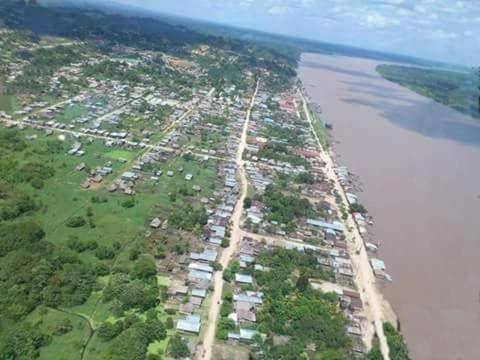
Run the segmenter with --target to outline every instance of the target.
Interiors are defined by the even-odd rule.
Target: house
[[[77,171],[81,171],[85,169],[86,165],[83,161],[82,163],[78,164],[75,169]]]
[[[91,180],[87,179],[86,180],[82,182],[80,186],[85,189],[88,189],[91,185],[90,181]]]
[[[257,331],[248,329],[243,329],[241,328],[239,332],[240,333],[235,333],[229,332],[227,337],[231,340],[235,340],[247,342],[251,342],[256,334],[258,333]]]
[[[253,280],[252,276],[243,274],[237,274],[239,273],[235,274],[235,280],[237,283],[246,284],[253,284]]]
[[[194,288],[191,292],[192,297],[197,297],[202,299],[206,297],[207,291],[206,289]]]
[[[185,180],[190,181],[192,180],[193,176],[193,175],[189,173],[185,175]]]
[[[123,181],[134,181],[136,178],[137,177],[135,173],[134,172],[126,171],[128,172],[124,172],[121,177]]]
[[[226,233],[226,228],[223,226],[219,226],[215,225],[211,227],[211,230],[215,237],[222,239],[224,238]]]
[[[255,308],[254,304],[246,302],[236,302],[235,305],[235,312],[237,320],[237,321],[242,322],[256,322]]]
[[[249,255],[245,254],[241,254],[240,257],[240,261],[245,262],[243,263],[249,264],[253,263],[255,260],[255,258]]]
[[[199,316],[195,315],[189,315],[183,320],[179,320],[176,327],[177,330],[189,333],[193,333],[198,335],[200,331],[201,321]]]
[[[196,269],[191,269],[188,276],[189,279],[194,281],[195,280],[199,279],[200,280],[206,280],[210,281],[212,276],[212,274],[207,272],[195,270]]]
[[[98,174],[94,176],[91,180],[96,183],[101,183],[103,181],[103,177],[99,174]]]
[[[108,184],[107,191],[110,192],[115,192],[117,190],[117,186],[114,184],[110,184],[109,186]]]
[[[162,224],[161,220],[157,217],[158,218],[154,218],[150,223],[150,227],[155,228],[153,229],[158,229],[161,225]]]
[[[344,228],[343,224],[337,221],[335,221],[331,223],[320,220],[311,219],[307,219],[307,224],[314,227],[319,227],[325,229],[330,229],[339,232],[343,232]]]
[[[169,289],[169,294],[174,296],[179,295],[183,296],[188,294],[188,287],[186,286],[181,285],[177,285],[172,287]]]
[[[213,268],[210,266],[205,264],[199,263],[190,263],[188,267],[190,269],[211,273],[213,272]]]
[[[190,259],[198,261],[211,262],[215,261],[217,257],[217,251],[208,249],[206,249],[201,253],[191,253],[190,255]]]
[[[233,297],[234,302],[240,302],[249,303],[253,304],[260,305],[264,302],[262,298],[263,294],[259,293],[257,293],[251,292],[253,293],[239,294],[235,294]],[[258,296],[261,294],[262,296]]]

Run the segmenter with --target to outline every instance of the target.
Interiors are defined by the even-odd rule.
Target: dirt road
[[[247,191],[248,183],[244,167],[244,162],[242,156],[246,146],[246,142],[248,127],[252,109],[254,104],[258,89],[258,81],[255,90],[250,102],[249,107],[247,111],[239,145],[236,156],[236,161],[240,183],[240,193],[231,218],[232,225],[231,230],[230,245],[222,253],[219,261],[224,270],[232,258],[242,239],[242,233],[240,226],[243,204]],[[203,341],[202,350],[196,356],[197,359],[211,360],[212,356],[212,350],[215,339],[216,324],[221,305],[223,285],[223,271],[217,271],[214,276],[214,289],[210,303],[207,329]]]
[[[388,343],[383,330],[383,322],[387,320],[383,309],[385,301],[382,295],[376,286],[376,278],[370,265],[368,255],[364,243],[357,226],[352,216],[348,216],[348,218],[345,222],[346,227],[353,230],[346,232],[348,248],[355,274],[355,281],[360,292],[364,307],[364,311],[368,320],[368,324],[374,324],[374,328],[379,340],[381,352],[385,360],[390,360]],[[334,186],[340,195],[343,202],[347,204],[346,195],[334,171],[335,165],[328,151],[322,148],[321,142],[314,129],[310,112],[308,108],[307,102],[301,90],[300,95],[302,99],[302,106],[310,126],[312,132],[321,150],[321,158],[325,163],[325,175],[330,179],[334,181]],[[365,330],[368,340],[367,347],[370,348],[373,335],[372,326],[368,326]]]

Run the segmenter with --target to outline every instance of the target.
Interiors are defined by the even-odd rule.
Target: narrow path
[[[377,335],[379,340],[380,348],[384,360],[390,360],[388,343],[383,330],[383,323],[385,319],[383,311],[383,297],[376,285],[376,279],[370,264],[368,255],[358,227],[350,214],[345,222],[347,228],[352,229],[351,233],[347,233],[347,239],[348,249],[355,272],[355,281],[359,290],[364,306],[364,310],[370,324],[373,323]],[[340,195],[344,203],[347,204],[346,194],[337,177],[334,171],[335,165],[328,151],[322,147],[321,142],[314,129],[310,111],[306,100],[302,92],[299,91],[302,101],[303,110],[309,123],[312,132],[321,150],[321,158],[326,164],[325,168],[326,176],[334,182],[334,186]],[[371,347],[371,339],[366,346]]]
[[[240,194],[238,199],[231,219],[232,227],[229,247],[223,250],[219,261],[224,270],[227,267],[239,245],[242,238],[242,232],[240,225],[244,199],[246,198],[248,183],[244,167],[243,153],[246,147],[246,142],[249,123],[251,113],[256,97],[259,85],[259,81],[257,81],[254,93],[251,99],[244,123],[240,141],[236,156],[236,161],[240,183]],[[208,323],[203,342],[202,350],[196,356],[197,359],[211,360],[212,356],[212,350],[215,339],[215,333],[218,316],[220,311],[223,287],[223,270],[215,273],[213,281],[214,283],[214,289],[210,303],[210,307],[208,317]]]

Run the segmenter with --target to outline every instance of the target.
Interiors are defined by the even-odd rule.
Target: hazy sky
[[[164,12],[268,31],[299,36],[314,39],[400,53],[444,61],[468,65],[480,65],[480,0],[467,0],[463,1],[451,0],[116,0],[116,1],[154,9]]]

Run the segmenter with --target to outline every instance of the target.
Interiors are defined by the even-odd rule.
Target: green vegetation
[[[480,93],[478,86],[478,80],[476,74],[472,72],[457,72],[451,71],[420,68],[396,65],[379,65],[376,70],[386,79],[406,87],[424,96],[431,98],[437,102],[448,106],[458,111],[471,116],[480,120],[480,112],[478,100]]]
[[[309,286],[308,278],[316,278],[332,281],[334,277],[332,272],[324,269],[319,265],[315,254],[309,252],[301,253],[294,250],[274,249],[262,253],[258,259],[261,264],[270,267],[270,271],[261,272],[255,271],[255,278],[264,293],[265,302],[257,316],[258,330],[267,336],[265,342],[259,342],[266,359],[300,359],[304,353],[321,359],[325,358],[340,359],[346,358],[350,350],[350,340],[345,331],[346,320],[337,305],[339,300],[336,295],[332,293],[327,294],[314,290]],[[287,336],[288,341],[282,345],[275,345],[273,338],[277,335]]]
[[[301,126],[289,127],[285,127],[274,125],[269,125],[265,127],[261,135],[269,139],[276,139],[287,143],[292,146],[296,146],[300,147],[304,144],[302,136],[303,132]]]
[[[24,50],[22,56],[28,61],[28,65],[24,68],[21,75],[16,78],[15,82],[9,83],[6,88],[7,95],[26,94],[34,94],[39,95],[46,91],[49,86],[48,78],[52,76],[56,70],[73,62],[81,60],[83,57],[88,56],[88,50],[81,47],[74,48],[66,46],[58,46],[51,49],[40,48],[32,51]],[[49,93],[54,96],[61,94],[59,93]]]
[[[157,255],[157,247],[150,247],[150,239],[145,238],[146,222],[155,214],[163,213],[167,217],[173,204],[166,195],[170,191],[177,191],[176,205],[190,213],[186,203],[198,210],[199,199],[192,201],[197,195],[183,195],[177,190],[179,184],[184,182],[184,174],[165,178],[161,185],[139,184],[135,198],[115,193],[108,193],[105,189],[84,190],[79,187],[86,173],[73,170],[82,161],[91,168],[104,164],[108,159],[108,148],[96,142],[84,146],[86,153],[81,159],[64,154],[75,139],[68,139],[63,143],[36,132],[37,140],[25,141],[25,136],[35,132],[28,130],[21,132],[1,128],[0,133],[0,211],[2,218],[0,225],[0,358],[12,358],[10,335],[16,328],[36,333],[30,336],[35,342],[16,342],[15,354],[30,354],[26,358],[50,359],[60,352],[65,359],[78,359],[83,345],[94,331],[86,351],[89,357],[103,359],[114,353],[112,344],[122,338],[142,354],[154,340],[145,343],[142,326],[127,326],[126,318],[136,312],[143,318],[150,309],[159,309],[163,282],[157,284],[156,268],[152,255]],[[208,185],[214,183],[215,167],[213,162],[200,166],[198,162],[175,159],[161,166],[181,166],[195,175],[194,183],[201,183],[207,196],[212,191]],[[177,235],[167,242],[161,243],[163,254],[174,251],[176,245],[186,246],[185,242],[176,239],[185,232],[176,230]],[[181,227],[204,222],[204,212],[192,209],[191,218],[182,219]],[[118,176],[122,170],[122,163],[113,163],[114,176]],[[30,183],[37,177],[43,181],[43,188],[35,187]],[[124,205],[133,201],[135,205],[134,210]],[[120,333],[120,319],[125,323]],[[67,324],[66,319],[72,322],[73,328]],[[107,323],[116,325],[113,330]],[[167,344],[161,340],[164,350]]]
[[[354,203],[350,205],[350,211],[353,213],[358,213],[365,214],[367,211],[365,207],[362,204],[358,203]]]
[[[328,149],[330,145],[330,140],[328,132],[324,122],[321,119],[317,113],[308,107],[308,110],[311,116],[313,129],[319,140],[323,149]]]
[[[107,158],[114,160],[132,160],[136,157],[136,153],[134,152],[123,150],[115,149],[117,150],[109,151],[111,152],[106,152],[104,156]]]
[[[269,185],[259,200],[266,204],[267,218],[270,221],[275,221],[281,224],[287,224],[287,230],[293,231],[295,228],[295,222],[300,218],[306,218],[315,217],[316,212],[309,200],[304,198],[300,198],[297,196],[289,195],[285,195],[277,188],[271,185]]]
[[[389,355],[392,360],[410,360],[410,358],[407,347],[405,343],[402,335],[396,330],[392,324],[385,322],[383,325],[383,329],[386,337],[390,352],[389,351]],[[368,360],[381,360],[383,359],[378,342],[371,349],[367,356]]]
[[[168,350],[169,354],[174,358],[176,359],[185,358],[189,356],[190,352],[185,341],[178,335],[174,335],[176,336],[173,336],[169,343]]]
[[[261,158],[272,159],[277,161],[286,162],[291,164],[295,166],[303,166],[308,169],[310,167],[310,163],[304,157],[297,155],[291,153],[288,146],[282,143],[274,142],[270,142],[258,151],[257,157]]]

